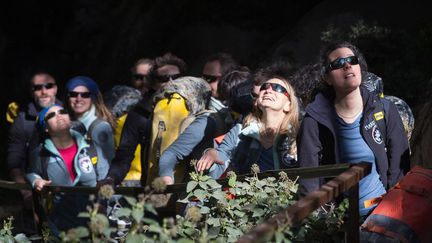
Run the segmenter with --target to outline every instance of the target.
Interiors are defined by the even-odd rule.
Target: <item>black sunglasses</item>
[[[202,75],[202,79],[204,79],[207,83],[211,83],[215,82],[219,77],[220,79],[220,76],[217,76],[204,74]]]
[[[347,63],[351,65],[355,65],[359,64],[359,61],[357,56],[350,56],[348,57],[342,58],[338,58],[335,60],[329,63],[327,68],[327,72],[338,69],[342,68],[346,65],[344,64]]]
[[[32,88],[33,91],[38,91],[43,89],[41,88],[49,89],[53,88],[56,84],[54,83],[43,83],[45,84],[41,84],[33,85]]]
[[[51,112],[47,114],[46,115],[44,119],[46,121],[47,121],[52,118],[56,116],[57,114],[64,115],[68,114],[68,112],[64,109],[59,109],[59,110],[52,112]]]
[[[138,74],[133,74],[134,81],[135,80],[140,80],[144,81],[144,80],[148,79],[148,75]]]
[[[76,98],[79,96],[82,98],[89,98],[91,97],[91,93],[89,92],[80,92],[70,91],[68,94],[69,97]]]
[[[180,75],[182,74],[174,74],[172,75],[164,75],[156,76],[156,80],[158,80],[158,82],[163,83],[174,80],[182,76]]]
[[[283,94],[288,97],[289,97],[288,90],[287,92],[286,88],[279,84],[275,83],[265,83],[261,85],[260,90],[261,91],[266,90],[270,87],[271,87],[273,91]]]

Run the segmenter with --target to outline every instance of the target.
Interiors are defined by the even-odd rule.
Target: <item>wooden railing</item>
[[[310,178],[335,178],[326,183],[322,187],[308,195],[265,222],[257,226],[251,231],[240,238],[238,242],[259,242],[262,237],[272,235],[277,228],[282,224],[287,225],[293,225],[300,222],[305,218],[313,211],[326,203],[334,200],[337,196],[346,191],[349,191],[349,231],[347,235],[347,242],[358,242],[359,215],[358,202],[358,182],[364,177],[370,173],[370,163],[361,163],[352,166],[348,164],[327,165],[318,167],[298,168],[283,170],[268,171],[258,174],[259,179],[271,176],[278,177],[279,172],[284,171],[289,177],[294,178],[298,176],[303,179]],[[97,188],[78,186],[71,187],[65,186],[50,186],[46,185],[44,191],[51,192],[80,193],[85,194],[97,194]],[[15,190],[33,190],[29,184],[0,180],[0,188]],[[115,193],[122,195],[137,195],[144,192],[144,187],[115,187]],[[163,193],[174,193],[185,192],[187,183],[178,183],[180,184],[169,185]],[[218,183],[224,186],[228,183],[228,179],[219,179]],[[39,196],[34,196],[34,205],[38,204]],[[243,180],[243,178],[250,175],[238,176],[237,180]]]

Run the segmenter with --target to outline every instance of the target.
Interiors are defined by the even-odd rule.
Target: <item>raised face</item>
[[[68,93],[69,100],[69,104],[71,108],[77,117],[80,117],[91,108],[92,102],[89,90],[84,86],[77,86],[72,91]]]
[[[69,131],[71,125],[70,118],[67,112],[63,108],[58,106],[53,106],[55,107],[50,108],[46,114],[44,120],[45,118],[46,129],[47,127],[47,132],[51,135],[52,135],[59,132]]]
[[[338,48],[330,53],[328,58],[332,64],[333,68],[329,70],[326,76],[326,81],[329,85],[333,87],[336,93],[345,93],[350,92],[356,89],[360,86],[361,82],[361,69],[356,57],[351,49],[347,48]]]
[[[34,101],[42,108],[50,106],[54,104],[56,99],[57,87],[54,80],[48,76],[43,74],[42,74],[34,76],[32,82],[32,90]]]
[[[147,63],[143,63],[145,64],[140,64],[137,66],[136,67],[135,73],[133,76],[133,86],[138,89],[140,90],[144,88],[147,89],[148,89],[150,84],[149,82],[148,75],[151,68],[151,65]]]
[[[221,73],[221,66],[219,61],[215,60],[215,61],[208,62],[204,65],[203,72],[202,76],[204,80],[206,80],[209,84],[211,88],[212,94],[212,96],[217,98],[218,96],[217,89],[218,83],[222,74]]]
[[[256,102],[259,109],[262,110],[268,109],[276,111],[282,111],[287,113],[291,110],[290,107],[291,102],[290,97],[287,90],[289,89],[284,81],[274,78],[265,82],[260,88],[259,95]]]

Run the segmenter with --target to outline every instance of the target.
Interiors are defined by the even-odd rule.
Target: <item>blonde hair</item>
[[[300,124],[299,120],[300,114],[299,102],[294,89],[292,85],[285,78],[279,77],[273,77],[279,79],[285,83],[287,87],[287,91],[289,95],[290,107],[289,112],[285,113],[284,119],[283,119],[279,128],[278,135],[283,135],[296,137]],[[249,115],[244,118],[243,127],[247,127],[254,121],[262,122],[261,117],[263,113],[258,107],[255,107],[253,111]],[[262,132],[264,131],[259,131]]]

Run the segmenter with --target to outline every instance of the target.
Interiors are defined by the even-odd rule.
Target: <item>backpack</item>
[[[381,197],[381,201],[361,226],[361,234],[363,238],[368,237],[375,237],[390,238],[404,242],[432,242],[432,174],[432,170],[424,168],[419,166],[415,166],[401,179],[402,180]]]
[[[183,77],[169,82],[154,96],[154,107],[151,119],[152,123],[152,127],[146,165],[146,185],[150,184],[158,175],[159,171],[158,164],[162,154],[177,138],[184,130],[189,125],[194,121],[197,116],[207,113],[216,121],[217,127],[223,126],[218,117],[217,112],[210,111],[206,109],[210,96],[210,87],[205,81],[199,78],[191,77]],[[179,163],[176,167],[174,175],[176,181],[183,181],[186,175],[188,167],[185,163]]]

